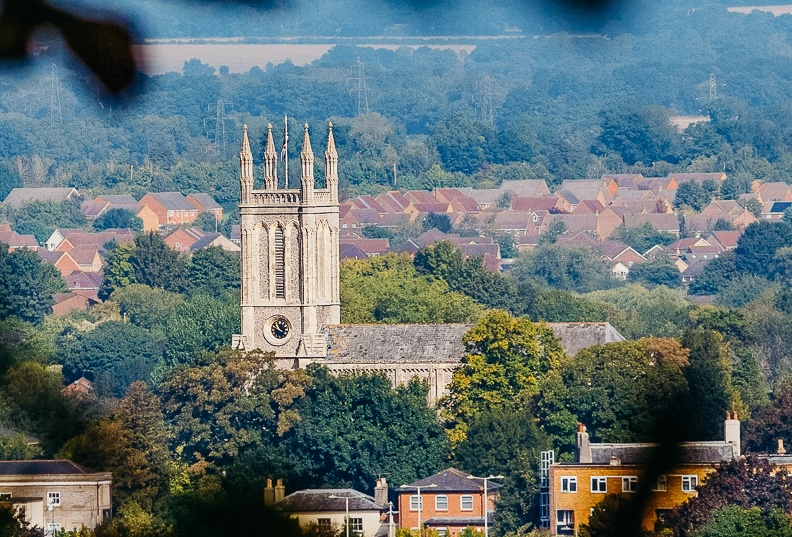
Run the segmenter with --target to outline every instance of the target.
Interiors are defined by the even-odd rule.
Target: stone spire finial
[[[241,199],[242,203],[246,203],[250,201],[253,188],[254,177],[253,168],[253,156],[251,151],[246,123],[243,127],[242,145],[240,153],[240,185]]]
[[[328,125],[328,137],[327,148],[325,152],[325,165],[326,163],[325,174],[326,188],[330,191],[331,201],[336,202],[338,199],[338,156],[335,145],[333,133],[333,125],[331,121]]]
[[[304,139],[303,148],[300,156],[302,169],[301,184],[303,202],[313,202],[314,176],[314,155],[311,146],[307,123],[304,124]]]
[[[267,140],[264,154],[265,170],[265,174],[264,178],[265,182],[265,189],[269,190],[273,190],[277,189],[277,160],[278,156],[275,147],[272,131],[272,125],[268,124]]]

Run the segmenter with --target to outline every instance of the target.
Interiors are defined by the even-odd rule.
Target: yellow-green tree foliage
[[[502,310],[492,310],[484,315],[476,326],[463,337],[466,350],[461,367],[455,371],[449,387],[449,394],[441,400],[441,414],[446,421],[451,442],[455,446],[465,439],[468,425],[474,416],[482,410],[499,408],[522,409],[530,407],[533,396],[538,393],[541,378],[560,363],[565,353],[551,329],[545,325],[533,323],[527,319],[514,317]]]
[[[483,307],[470,298],[460,293],[449,291],[448,285],[443,279],[418,275],[409,255],[392,253],[387,255],[361,260],[347,260],[341,266],[341,307],[343,323],[454,323],[475,321],[483,311]]]

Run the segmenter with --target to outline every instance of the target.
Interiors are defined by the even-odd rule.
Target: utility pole
[[[59,83],[57,70],[57,66],[54,62],[50,68],[50,77],[51,81],[49,115],[50,125],[53,126],[56,121],[62,126],[63,121],[62,118],[61,102],[60,97]]]

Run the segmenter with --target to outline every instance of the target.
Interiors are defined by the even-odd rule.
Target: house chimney
[[[388,502],[388,486],[385,478],[384,477],[377,480],[375,488],[375,495],[374,493],[375,503],[384,506],[386,506]]]
[[[285,487],[282,479],[278,479],[274,488],[274,497],[276,502],[282,500],[285,496]]]
[[[589,435],[586,431],[586,427],[582,423],[578,423],[577,439],[576,444],[575,459],[577,463],[588,464],[592,463],[592,453],[589,439]]]
[[[272,480],[267,478],[267,482],[264,491],[264,505],[270,505],[275,502],[275,491],[273,487]]]
[[[784,444],[783,439],[778,439],[777,442],[777,454],[782,455],[786,453],[786,451],[784,447]]]
[[[726,415],[726,419],[724,423],[724,441],[733,445],[733,454],[734,458],[739,458],[741,453],[740,446],[740,422],[736,411],[731,412],[727,410]]]

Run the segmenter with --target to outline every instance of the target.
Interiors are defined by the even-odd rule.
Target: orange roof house
[[[197,193],[193,194],[190,194],[186,197],[187,201],[195,207],[200,212],[209,212],[215,216],[216,220],[221,221],[223,217],[223,211],[222,206],[217,203],[211,196],[205,193]]]
[[[138,203],[145,205],[151,209],[157,216],[160,227],[190,223],[194,222],[197,217],[199,210],[192,204],[179,192],[164,192],[160,193],[147,193]]]
[[[164,240],[164,241],[170,248],[179,252],[188,252],[197,241],[207,234],[202,229],[195,227],[190,227],[188,228],[179,228],[170,233]]]

